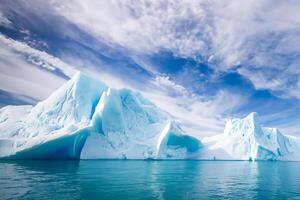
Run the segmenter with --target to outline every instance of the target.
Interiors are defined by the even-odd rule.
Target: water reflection
[[[197,192],[199,188],[199,182],[201,181],[201,177],[199,173],[201,173],[200,165],[195,161],[184,162],[182,161],[155,161],[150,164],[151,168],[150,173],[150,187],[152,188],[154,196],[158,199],[182,199],[182,197],[189,199],[193,197]]]
[[[295,197],[296,199],[300,199],[300,174],[299,176],[300,164],[297,162],[259,162],[258,165],[257,187],[257,197],[267,198],[272,199],[291,199],[291,197]]]
[[[1,199],[225,199],[297,199],[300,195],[300,175],[298,172],[300,168],[300,163],[294,162],[239,162],[197,161],[101,161],[30,161],[8,162],[0,162],[0,195]]]
[[[9,162],[0,162],[0,199],[44,199],[51,198],[52,194],[55,194],[55,192],[61,192],[61,197],[68,199],[71,192],[75,192],[74,195],[76,195],[76,184],[72,181],[73,179],[68,180],[68,177],[72,176],[77,173],[78,167],[78,161],[63,161],[65,162],[57,161],[13,161]],[[66,191],[65,193],[62,191]]]

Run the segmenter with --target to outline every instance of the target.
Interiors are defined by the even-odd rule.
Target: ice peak
[[[78,71],[73,77],[62,86],[54,92],[46,99],[33,108],[30,115],[30,118],[34,119],[39,117],[42,124],[45,120],[49,123],[53,123],[58,128],[64,127],[68,123],[78,123],[82,121],[88,121],[91,117],[94,111],[95,106],[99,100],[101,95],[107,88],[105,84]]]
[[[251,112],[251,113],[247,115],[246,119],[248,119],[254,122],[259,122],[259,117],[258,113],[254,112]]]
[[[72,77],[69,81],[74,83],[78,82],[83,79],[92,79],[92,78],[80,71],[77,71]]]
[[[79,71],[74,74],[74,76],[67,82],[70,82],[79,86],[81,85],[90,84],[97,84],[103,86],[104,86],[106,85],[102,82],[84,73],[80,71]]]
[[[84,73],[80,71],[77,71],[73,76],[72,78],[79,78],[80,76],[84,76]]]
[[[261,126],[259,121],[259,117],[257,113],[256,112],[252,112],[243,118],[234,118],[228,121],[226,124],[224,131],[225,134],[230,135],[246,135],[239,130],[247,130],[247,133],[251,135],[255,135],[259,136],[261,133]]]

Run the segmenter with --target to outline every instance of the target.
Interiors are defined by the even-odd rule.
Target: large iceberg
[[[8,106],[0,109],[0,158],[11,159],[76,159],[80,158],[85,159],[114,158],[121,159],[188,159],[197,158],[202,147],[201,141],[185,133],[172,118],[169,114],[162,110],[146,99],[139,93],[125,89],[117,90],[108,87],[104,84],[79,72],[69,81],[50,96],[50,97],[34,106]]]
[[[282,134],[277,128],[267,128],[260,125],[258,114],[256,113],[252,113],[242,119],[232,119],[228,121],[225,127],[224,133],[219,135],[206,138],[202,140],[205,146],[202,153],[202,159],[239,160],[279,160],[300,161],[300,138]]]
[[[0,110],[0,158],[7,159],[141,159],[198,159],[221,160],[279,160],[300,161],[300,138],[284,135],[275,128],[268,128],[261,126],[257,113],[252,113],[243,119],[231,119],[227,123],[223,134],[210,137],[200,140],[185,133],[170,115],[156,106],[137,92],[126,89],[118,89],[109,88],[103,83],[79,72],[70,80],[45,100],[34,106],[6,106]]]

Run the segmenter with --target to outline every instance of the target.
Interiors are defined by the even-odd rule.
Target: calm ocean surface
[[[34,161],[0,162],[0,199],[108,199],[112,200],[135,199],[170,199],[174,200],[179,199],[300,199],[300,162],[256,162],[222,161],[111,161],[94,160],[96,161]]]

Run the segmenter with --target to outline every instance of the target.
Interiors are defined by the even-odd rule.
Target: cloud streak
[[[163,76],[158,76],[152,81],[155,87],[149,88],[142,93],[160,107],[164,109],[182,123],[184,127],[188,132],[197,136],[205,136],[217,134],[222,132],[226,121],[226,113],[230,113],[237,107],[244,103],[246,99],[239,95],[223,90],[218,91],[218,93],[210,98],[191,92],[181,85],[174,83],[169,77]]]
[[[270,0],[241,2],[229,0],[205,1],[181,1],[177,0],[165,1],[132,1],[128,0],[122,1],[115,0],[110,2],[78,1],[62,0],[64,1],[53,1],[52,6],[58,13],[87,32],[102,40],[120,45],[132,51],[145,54],[158,52],[162,50],[168,50],[179,56],[190,58],[209,63],[217,70],[221,71],[239,68],[238,72],[253,82],[257,88],[261,88],[261,82],[266,83],[263,87],[276,92],[283,92],[287,95],[300,97],[292,91],[299,89],[297,82],[291,84],[288,80],[296,74],[299,80],[300,51],[297,45],[300,41],[300,2],[295,0],[281,1],[274,1]],[[256,76],[259,76],[261,81],[257,81]],[[285,87],[291,87],[286,92]]]
[[[66,80],[61,77],[51,72],[47,69],[48,70],[43,69],[45,64],[38,64],[38,66],[28,62],[22,53],[38,56],[36,54],[39,50],[32,49],[25,44],[6,38],[2,35],[0,35],[0,53],[1,57],[0,62],[0,68],[1,72],[0,77],[0,89],[10,92],[28,96],[35,99],[40,100],[46,98],[51,92],[62,84]],[[40,54],[44,55],[41,51]],[[42,68],[38,67],[42,65]]]

